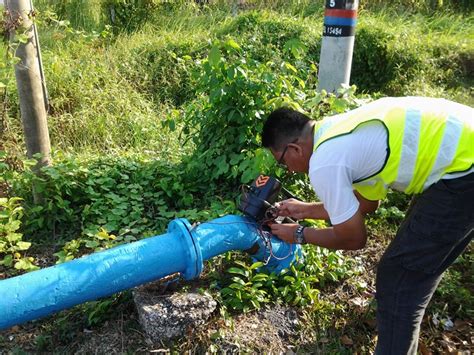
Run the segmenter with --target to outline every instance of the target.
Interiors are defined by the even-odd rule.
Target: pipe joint
[[[191,231],[192,227],[187,219],[181,218],[172,221],[168,226],[168,233],[177,235],[177,237],[182,239],[185,244],[187,248],[187,262],[186,267],[182,275],[186,280],[190,280],[198,277],[202,271],[203,267],[203,260],[202,255],[201,248],[197,239]]]

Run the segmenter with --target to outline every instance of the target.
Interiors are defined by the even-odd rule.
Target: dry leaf
[[[359,307],[364,307],[368,306],[370,302],[366,299],[361,297],[355,297],[351,299],[350,298],[350,302],[355,305]]]
[[[368,319],[364,320],[364,323],[369,327],[372,329],[375,329],[377,323],[375,318],[371,318],[373,319]]]
[[[472,325],[468,322],[463,320],[456,319],[454,323],[454,329],[458,331],[463,331],[468,330],[470,329]]]
[[[441,336],[445,343],[449,344],[450,345],[456,345],[458,344],[456,336],[454,334],[447,332],[443,332]]]
[[[451,346],[448,343],[446,346],[447,351],[449,354],[456,353],[457,353],[456,348]]]
[[[343,335],[340,339],[342,344],[348,346],[352,346],[353,344],[353,340],[346,335]]]
[[[422,355],[431,355],[433,354],[424,343],[420,341],[419,344],[419,351],[420,351]]]

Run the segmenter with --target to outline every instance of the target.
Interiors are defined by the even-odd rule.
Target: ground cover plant
[[[315,198],[307,181],[301,176],[289,176],[275,166],[267,151],[261,149],[258,135],[267,112],[284,104],[303,110],[316,119],[353,108],[376,97],[390,95],[442,96],[472,105],[474,46],[474,19],[468,2],[437,3],[400,1],[388,7],[379,2],[362,3],[357,28],[352,74],[353,87],[342,88],[338,97],[316,92],[323,9],[322,2],[247,1],[242,7],[216,2],[202,6],[190,1],[173,2],[113,0],[91,2],[38,0],[36,16],[49,95],[49,126],[53,148],[53,164],[37,176],[31,170],[35,162],[24,159],[24,147],[12,62],[12,49],[1,45],[0,55],[9,59],[0,68],[0,93],[2,97],[0,147],[0,279],[164,232],[170,220],[181,216],[197,223],[235,212],[239,187],[263,171],[281,178],[287,188],[302,198]],[[195,283],[181,283],[181,293],[192,287],[211,293],[220,304],[215,319],[223,328],[194,333],[192,340],[179,339],[163,346],[171,350],[217,351],[226,331],[238,326],[240,317],[252,317],[256,310],[277,306],[294,307],[303,320],[295,337],[286,341],[298,351],[332,353],[371,352],[375,344],[373,291],[374,267],[384,245],[390,241],[407,208],[409,199],[393,192],[369,222],[371,237],[366,252],[344,253],[305,247],[305,261],[278,275],[261,272],[259,266],[242,253],[228,253],[207,264],[203,275]],[[0,348],[20,353],[31,351],[107,351],[107,347],[90,342],[91,348],[84,348],[89,333],[116,351],[143,351],[152,349],[141,336],[129,291],[0,333]],[[474,317],[472,252],[470,248],[447,273],[434,298],[424,323],[422,345],[435,351],[464,350],[473,344],[465,325]],[[40,205],[34,203],[31,189],[34,184],[46,197]],[[239,344],[242,351],[259,351],[259,343]]]

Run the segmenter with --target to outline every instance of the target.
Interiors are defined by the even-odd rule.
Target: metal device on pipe
[[[193,226],[185,219],[176,219],[169,224],[167,233],[89,255],[69,262],[0,281],[0,330],[31,320],[37,319],[84,302],[97,299],[124,290],[176,273],[181,273],[185,279],[192,279],[198,277],[203,269],[203,262],[215,256],[231,250],[240,250],[249,252],[255,260],[263,260],[268,268],[278,271],[289,266],[300,253],[300,246],[288,244],[271,235],[245,208],[241,208],[247,215],[246,217],[231,215]],[[246,199],[252,199],[260,191],[257,187],[252,193],[242,196],[241,207],[246,206]],[[267,193],[257,196],[260,200]],[[271,203],[265,200],[264,207]],[[259,216],[261,211],[253,209]]]

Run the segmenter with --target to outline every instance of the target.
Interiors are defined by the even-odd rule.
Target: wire
[[[266,231],[263,230],[263,226],[270,221],[273,221],[273,219],[269,219],[262,221],[260,225],[259,223],[260,235],[268,241],[268,245],[269,255],[277,260],[284,260],[288,258],[293,252],[293,246],[294,245],[290,244],[290,249],[288,254],[284,257],[280,257],[276,256],[273,252],[273,245],[271,242],[271,238],[272,234],[270,232]],[[267,234],[266,238],[265,234]]]

